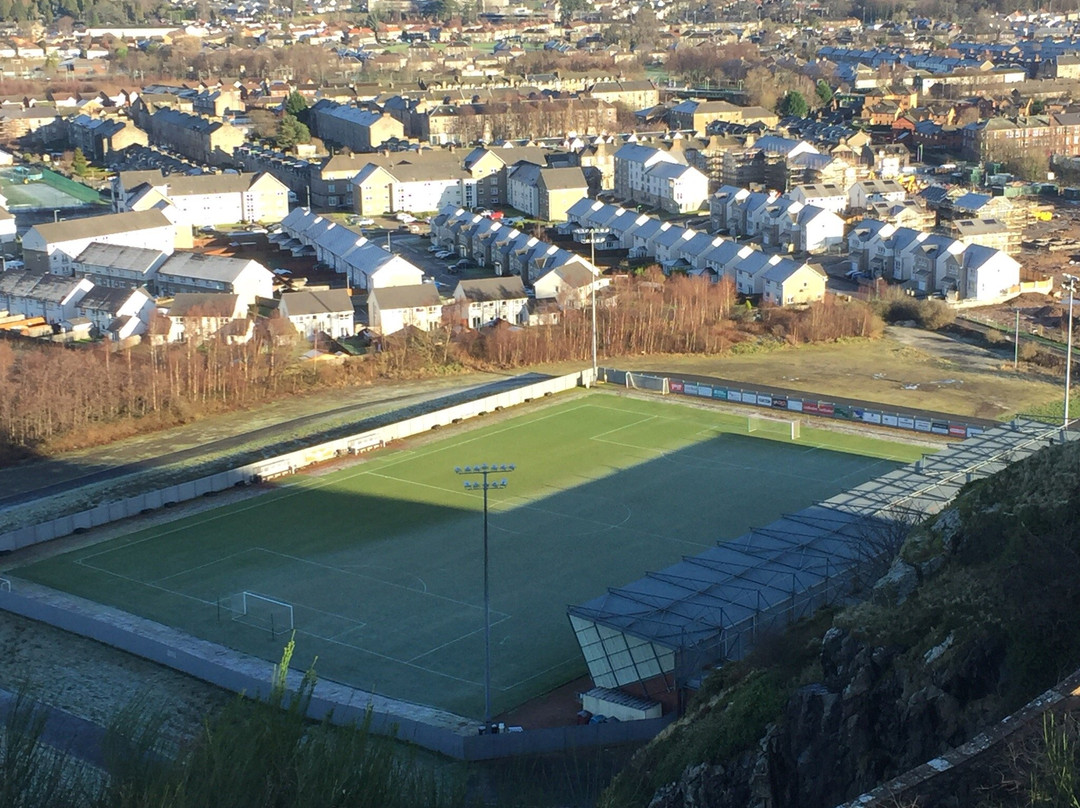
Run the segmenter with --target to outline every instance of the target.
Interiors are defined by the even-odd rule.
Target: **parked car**
[[[375,220],[367,217],[362,217],[356,220],[356,224],[360,226],[371,226],[375,225]]]
[[[454,252],[447,250],[441,250],[435,253],[435,257],[441,260],[445,260],[454,256]]]
[[[444,252],[443,248],[439,245],[435,244],[431,244],[427,249],[428,252],[435,253]]]

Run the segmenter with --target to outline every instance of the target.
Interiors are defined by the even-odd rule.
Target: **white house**
[[[27,272],[10,271],[0,274],[0,309],[27,317],[42,317],[49,323],[54,324],[74,318],[77,304],[93,287],[92,282],[84,278]]]
[[[611,279],[597,276],[582,260],[578,259],[554,266],[543,275],[536,279],[533,285],[536,301],[554,300],[564,307],[585,305],[590,298],[594,287],[598,289],[608,285]]]
[[[14,243],[17,239],[16,224],[14,215],[9,212],[6,207],[0,206],[0,246],[6,246]]]
[[[847,189],[834,183],[824,183],[822,184],[806,184],[796,186],[789,191],[789,196],[805,205],[812,205],[836,214],[842,214],[848,206],[848,196]]]
[[[312,340],[317,332],[325,333],[332,338],[351,337],[355,332],[355,321],[353,304],[346,288],[321,291],[303,291],[282,293],[280,300],[279,310],[307,340]]]
[[[633,198],[662,209],[670,213],[679,214],[692,213],[697,211],[707,204],[709,197],[708,189],[709,181],[706,175],[694,167],[675,163],[659,162],[647,168],[644,173],[643,192]]]
[[[349,287],[365,290],[382,287],[420,284],[424,274],[422,270],[401,256],[389,252],[378,244],[350,230],[302,208],[296,208],[283,219],[281,232],[270,238],[282,250],[309,247],[314,250],[318,259],[332,267],[337,273],[346,274]]]
[[[95,286],[84,295],[75,305],[75,316],[85,318],[90,321],[95,334],[99,336],[110,335],[113,339],[121,340],[144,333],[156,311],[155,299],[143,288],[112,288],[104,286]]]
[[[393,334],[408,326],[427,331],[441,323],[443,303],[435,284],[429,283],[376,288],[368,295],[369,326],[383,335]]]
[[[791,224],[791,242],[796,252],[813,253],[821,252],[844,243],[844,220],[834,212],[813,205],[807,204],[799,210]]]
[[[288,187],[268,172],[258,173],[183,175],[163,175],[159,172],[140,171],[136,172],[120,172],[114,182],[114,199],[118,210],[145,210],[155,207],[163,197],[177,210],[177,222],[191,227],[246,222],[279,222],[289,214]]]
[[[93,242],[124,245],[158,250],[171,253],[176,245],[177,227],[160,209],[144,211],[117,213],[35,225],[23,236],[23,251],[27,269],[60,274],[70,274],[74,260]]]
[[[528,320],[528,307],[529,299],[519,276],[508,277],[460,281],[454,291],[453,296],[460,308],[459,313],[471,328],[476,329],[498,320],[502,320],[517,324],[526,324]]]
[[[866,210],[873,202],[901,202],[907,198],[907,191],[896,180],[863,180],[853,184],[848,191],[848,206],[853,210]]]
[[[73,275],[89,277],[98,287],[133,288],[152,285],[156,278],[157,271],[170,254],[157,249],[93,242],[76,257],[71,266]]]
[[[247,305],[242,302],[237,294],[218,292],[203,292],[199,293],[178,293],[168,307],[164,310],[171,324],[168,338],[169,342],[190,341],[198,343],[211,339],[217,338],[232,342],[246,342],[251,333],[251,321],[247,315]]]
[[[253,305],[258,297],[269,298],[273,296],[273,274],[258,261],[206,254],[179,252],[173,254],[158,268],[155,283],[156,291],[162,295],[171,296],[183,293],[201,293],[210,292],[235,294],[243,307]]]
[[[1020,282],[1020,264],[1006,253],[1000,250],[973,244],[966,247],[963,254],[962,274],[963,286],[959,291],[963,298],[968,299],[992,300],[1009,294],[1011,290],[1017,288]]]

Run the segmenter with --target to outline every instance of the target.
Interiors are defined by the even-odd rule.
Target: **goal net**
[[[757,433],[762,437],[794,441],[801,438],[801,422],[797,420],[767,418],[760,416],[747,416],[747,433]]]
[[[268,632],[273,636],[291,632],[294,627],[294,612],[293,605],[285,601],[247,591],[221,598],[218,603],[219,621],[223,613],[228,614],[232,620],[240,622]]]

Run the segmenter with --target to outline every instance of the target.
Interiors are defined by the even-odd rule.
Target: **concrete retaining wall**
[[[370,430],[161,489],[146,492],[124,499],[103,503],[93,508],[23,527],[0,534],[0,552],[11,551],[85,530],[152,510],[225,490],[231,487],[274,478],[341,456],[362,451],[412,436],[579,386],[590,386],[594,381],[592,368],[545,380],[513,390],[498,393]]]
[[[674,717],[637,721],[540,729],[493,735],[468,734],[424,720],[425,713],[433,719],[450,716],[432,709],[394,701],[333,682],[318,680],[307,713],[317,721],[329,716],[333,723],[341,725],[364,721],[369,715],[372,732],[394,737],[460,760],[480,760],[554,752],[592,746],[644,742],[655,736]],[[166,666],[228,690],[261,698],[269,694],[273,664],[248,656],[140,618],[93,605],[59,593],[44,596],[42,586],[20,593],[18,580],[14,592],[0,591],[0,608],[68,631]],[[298,688],[303,674],[292,670],[289,675],[289,687]]]

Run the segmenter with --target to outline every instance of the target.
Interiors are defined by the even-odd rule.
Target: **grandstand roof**
[[[1061,438],[1061,428],[1023,419],[992,429],[793,514],[716,546],[568,610],[595,684],[616,687],[676,669],[684,677],[705,665],[742,656],[749,648],[758,630],[769,622],[807,614],[845,592],[861,565],[877,560],[890,527],[941,511],[956,495],[965,483],[991,474]],[[694,660],[679,662],[672,652],[693,655]]]

